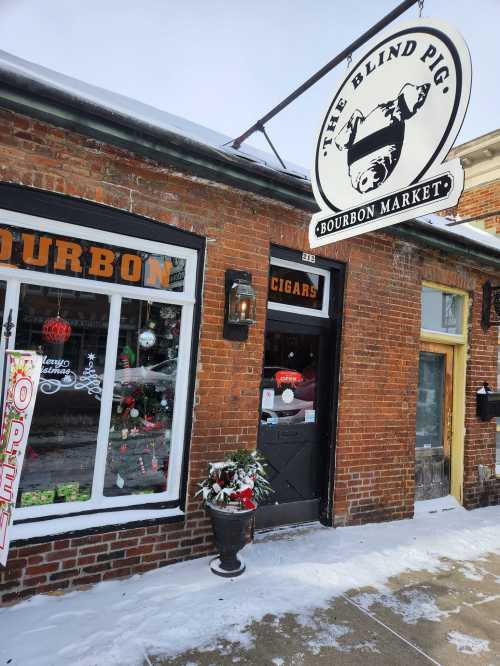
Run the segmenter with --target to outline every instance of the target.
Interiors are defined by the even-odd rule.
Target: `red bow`
[[[244,508],[249,509],[256,509],[257,505],[252,501],[253,494],[253,490],[250,488],[243,489],[245,490],[235,492],[231,496],[231,500],[239,500],[242,504]]]

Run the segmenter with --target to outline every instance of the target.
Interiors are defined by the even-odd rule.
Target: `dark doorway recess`
[[[272,297],[268,306],[263,369],[262,374],[258,448],[267,460],[269,476],[274,492],[257,511],[256,525],[259,529],[318,520],[331,525],[333,488],[335,435],[339,368],[339,351],[344,273],[343,265],[318,258],[314,264],[303,262],[301,254],[280,248],[274,248],[270,259],[296,263],[296,270],[290,269],[293,276],[292,289],[303,273],[303,282],[318,278],[307,274],[315,269],[327,271],[329,277],[326,281],[325,304],[322,315],[300,308],[273,308]]]

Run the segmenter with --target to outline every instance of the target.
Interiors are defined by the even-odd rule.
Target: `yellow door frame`
[[[453,380],[451,458],[450,492],[461,505],[463,501],[464,461],[465,421],[465,397],[466,375],[468,331],[469,295],[463,290],[428,281],[423,281],[422,286],[448,293],[452,293],[463,296],[462,327],[462,333],[458,335],[437,332],[421,328],[421,341],[438,343],[453,346]]]

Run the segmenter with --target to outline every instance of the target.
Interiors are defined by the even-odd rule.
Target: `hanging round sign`
[[[309,231],[310,247],[316,247],[456,205],[463,188],[463,171],[458,159],[443,163],[461,127],[469,101],[471,82],[470,54],[462,37],[451,27],[440,21],[419,18],[381,35],[351,69],[339,86],[323,118],[316,145],[312,178],[315,197],[322,210],[313,216]]]

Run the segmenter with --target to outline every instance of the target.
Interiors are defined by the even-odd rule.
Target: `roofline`
[[[313,195],[310,182],[227,153],[179,134],[159,128],[129,116],[115,112],[48,85],[6,70],[0,70],[0,104],[13,111],[72,130],[106,143],[117,146],[200,177],[232,186],[289,204],[305,211],[316,212],[318,207]],[[454,234],[415,220],[384,229],[394,235],[491,265],[500,270],[500,252],[469,239],[460,239]]]
[[[111,144],[206,179],[221,182],[265,196],[273,198],[308,211],[317,211],[318,207],[313,197],[309,181],[289,175],[242,157],[235,156],[192,139],[123,114],[118,113],[41,82],[4,70],[0,70],[0,104],[6,108],[52,124],[72,130],[106,143]]]
[[[412,241],[442,251],[460,256],[480,264],[486,264],[500,271],[500,251],[486,246],[469,238],[459,237],[452,232],[438,228],[421,221],[416,219],[394,225],[383,230],[404,240]]]
[[[500,129],[496,129],[479,136],[459,145],[453,147],[449,153],[449,159],[460,157],[466,157],[473,156],[481,151],[488,150],[490,146],[498,144],[500,140]]]

